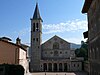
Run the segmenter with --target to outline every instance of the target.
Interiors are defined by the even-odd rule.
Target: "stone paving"
[[[37,73],[32,73],[32,75],[89,75],[85,72],[69,72],[71,73],[65,72],[45,72],[47,73],[43,72],[39,72]]]

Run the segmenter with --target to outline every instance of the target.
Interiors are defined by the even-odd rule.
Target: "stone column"
[[[44,71],[44,67],[42,63],[42,71]]]
[[[48,62],[47,64],[47,72],[48,70]]]
[[[62,63],[62,71],[64,71],[64,63]]]
[[[57,63],[57,71],[59,71],[59,63]]]
[[[70,64],[70,60],[68,63],[68,70],[69,72],[71,70],[70,66],[71,68]]]
[[[54,71],[54,66],[52,62],[52,71]]]

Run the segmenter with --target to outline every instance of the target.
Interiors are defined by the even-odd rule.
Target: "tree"
[[[82,41],[81,43],[81,47],[75,50],[75,53],[77,57],[84,57],[84,60],[88,60],[88,46],[86,42]]]
[[[24,70],[23,66],[19,65],[9,64],[0,64],[1,71],[2,73],[6,72],[5,73],[4,75],[24,75]],[[1,73],[0,74],[1,75]]]

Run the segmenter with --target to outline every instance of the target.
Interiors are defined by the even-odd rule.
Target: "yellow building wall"
[[[16,50],[17,50],[17,47],[8,43],[0,41],[0,64],[5,64],[3,63],[10,64],[16,64],[16,61],[18,61],[14,59],[18,58],[16,56],[16,54],[18,54]]]

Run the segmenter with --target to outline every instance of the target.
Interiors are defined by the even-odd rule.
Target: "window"
[[[47,52],[44,53],[47,54]]]
[[[67,54],[67,51],[64,53]]]
[[[50,52],[50,54],[53,54],[53,52]]]
[[[33,31],[35,31],[35,23],[33,23]]]
[[[59,43],[55,42],[53,45],[53,49],[59,49]]]
[[[38,26],[38,23],[36,23],[36,28],[40,28]]]
[[[36,38],[37,43],[38,42],[38,38]]]
[[[79,64],[76,66],[79,67]]]
[[[60,50],[60,54],[62,54],[62,52]]]
[[[58,56],[58,51],[54,51],[54,56]]]
[[[35,42],[35,38],[33,38],[33,42]]]
[[[36,29],[38,32],[39,28],[38,23],[36,23]]]
[[[42,65],[41,66],[42,68]]]
[[[75,68],[75,63],[74,66]]]

